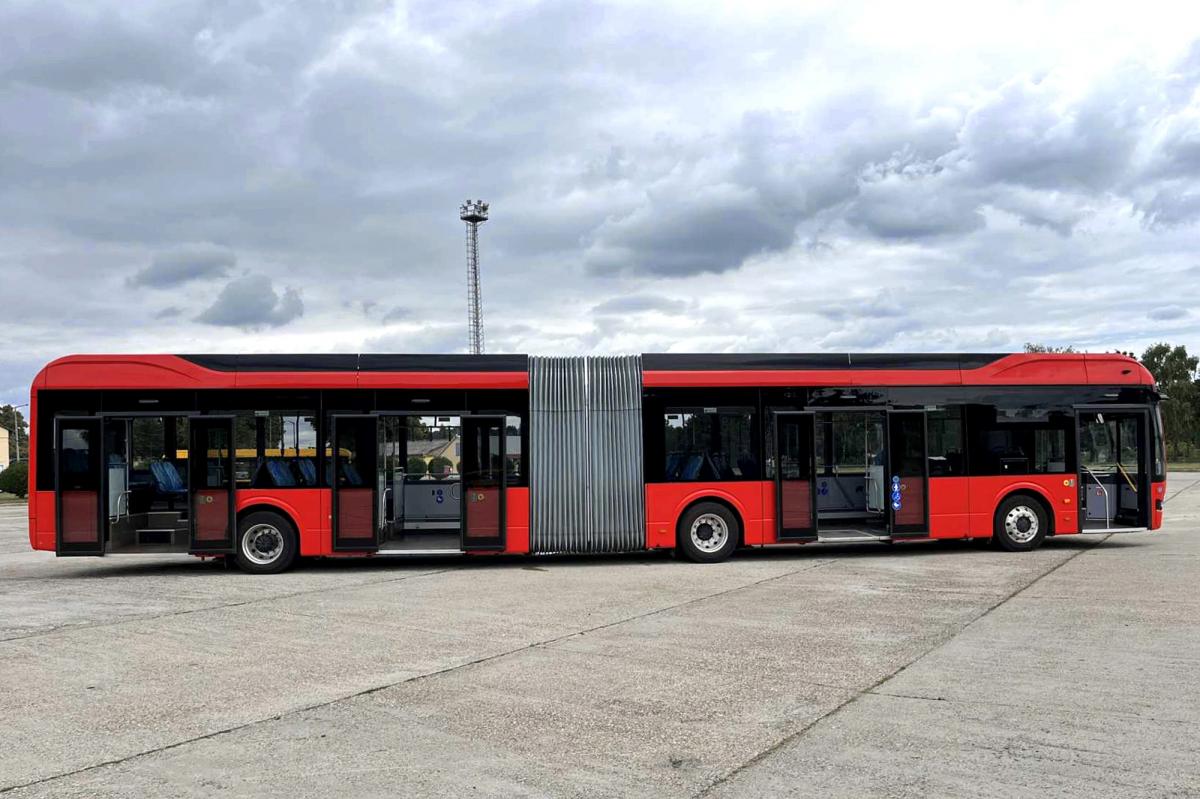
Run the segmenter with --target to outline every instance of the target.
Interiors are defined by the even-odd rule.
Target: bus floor
[[[400,531],[383,541],[378,550],[382,553],[445,553],[462,551],[461,532],[456,530],[447,530]]]

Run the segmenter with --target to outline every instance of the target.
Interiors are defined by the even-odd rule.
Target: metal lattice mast
[[[481,288],[478,251],[478,226],[488,219],[488,203],[478,200],[468,200],[460,206],[460,217],[466,224],[467,276],[468,298],[468,329],[469,345],[471,354],[484,354]]]

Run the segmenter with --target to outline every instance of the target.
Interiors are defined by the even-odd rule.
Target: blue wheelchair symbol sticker
[[[818,494],[822,496],[827,495],[829,491],[828,484],[823,480],[818,487]]]
[[[891,494],[891,498],[893,502],[901,502],[901,491],[893,491]]]
[[[444,498],[443,489],[437,489],[435,493],[435,499],[437,504],[444,504]]]

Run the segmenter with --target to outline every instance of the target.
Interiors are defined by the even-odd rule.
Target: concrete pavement
[[[1200,486],[1200,475],[1172,474],[1165,531],[1120,537],[1063,537],[1029,554],[1008,554],[961,542],[813,547],[741,554],[726,564],[699,567],[659,555],[583,558],[321,561],[276,577],[252,577],[180,556],[61,559],[27,550],[22,506],[0,505],[0,789],[14,796],[459,796],[941,796],[986,795],[1182,796],[1200,792]]]

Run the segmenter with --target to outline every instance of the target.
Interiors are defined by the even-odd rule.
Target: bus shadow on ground
[[[482,557],[447,556],[307,557],[299,560],[289,574],[336,572],[358,573],[459,570],[510,570],[547,571],[553,568],[647,566],[675,564],[682,568],[706,570],[740,562],[872,559],[918,559],[942,556],[965,557],[988,555],[1004,555],[1020,559],[1026,553],[1006,553],[983,540],[946,539],[942,540],[890,543],[884,542],[822,543],[793,547],[750,548],[738,550],[730,560],[715,564],[695,564],[675,556],[671,550],[612,554],[505,555]],[[224,573],[251,578],[271,579],[272,575],[250,575],[242,573],[232,562],[226,563],[219,559],[200,560],[183,555],[146,562],[113,558],[90,564],[90,568],[41,578],[56,581],[85,580],[144,575],[163,575],[198,578]],[[1153,542],[1145,537],[1114,535],[1106,539],[1095,536],[1065,536],[1048,539],[1042,547],[1057,550],[1080,550],[1143,547]]]

